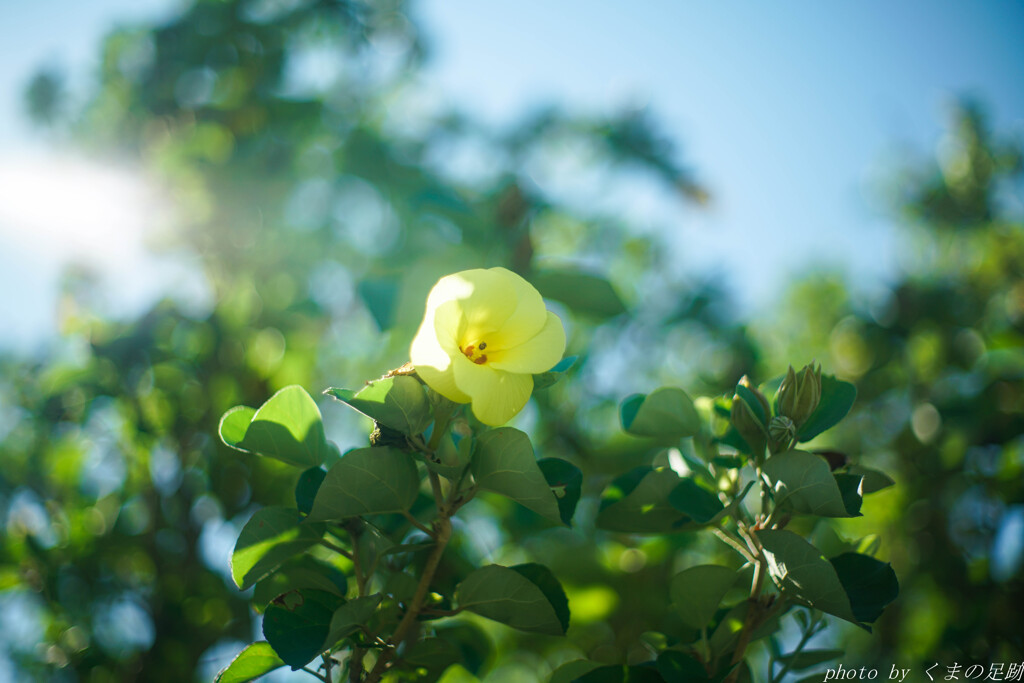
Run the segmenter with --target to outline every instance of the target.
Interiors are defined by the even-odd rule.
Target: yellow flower
[[[452,401],[472,404],[472,411],[481,422],[494,426],[504,424],[524,407],[533,390],[532,374],[548,371],[560,360],[565,348],[565,333],[560,319],[546,309],[540,293],[520,276],[504,268],[464,270],[440,279],[430,292],[423,321],[411,346],[410,357],[419,375],[428,386]]]

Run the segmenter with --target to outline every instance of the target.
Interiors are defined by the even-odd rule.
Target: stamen
[[[463,352],[468,358],[473,359],[474,345],[469,345],[463,349]]]
[[[480,365],[484,364],[487,360],[487,356],[482,354],[478,357],[474,359],[472,359],[474,363]]]

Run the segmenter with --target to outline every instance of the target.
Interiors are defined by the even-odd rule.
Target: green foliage
[[[336,610],[331,619],[328,635],[325,642],[329,646],[335,644],[359,630],[363,625],[368,623],[383,599],[384,595],[376,594],[353,598],[348,601]]]
[[[325,531],[324,525],[302,524],[302,517],[296,510],[280,507],[268,507],[257,511],[242,530],[236,543],[231,560],[232,577],[239,588],[244,591],[288,559],[302,552],[319,541]]]
[[[318,407],[302,387],[292,386],[280,390],[250,416],[250,409],[241,405],[225,414],[221,422],[221,438],[228,445],[238,449],[277,459],[290,465],[301,467],[316,467],[322,464],[327,457],[329,451]],[[243,422],[248,416],[251,421],[243,428]]]
[[[483,490],[490,491],[506,496],[545,517],[557,521],[563,521],[560,505],[536,459],[529,438],[521,431],[508,427],[502,427],[485,433],[478,439],[471,466],[472,473],[478,487]]]
[[[560,519],[567,526],[571,526],[573,516],[582,494],[583,476],[579,468],[567,461],[555,458],[544,458],[537,461],[538,466],[545,479],[554,492],[557,500]]]
[[[680,478],[671,469],[663,468],[638,467],[615,479],[604,492],[596,523],[599,528],[611,531],[642,533],[667,533],[681,529],[688,519],[669,500],[670,495],[680,483]]]
[[[738,580],[735,570],[719,565],[698,565],[689,568],[675,575],[672,579],[669,592],[673,605],[684,624],[695,629],[705,628],[717,611],[722,599]]]
[[[870,556],[857,553],[844,553],[830,559],[843,587],[849,597],[854,616],[861,622],[873,622],[880,617],[885,606],[897,598],[899,587],[897,578],[890,564],[881,562]]]
[[[531,282],[545,297],[561,301],[575,311],[600,318],[607,318],[625,313],[627,309],[612,285],[606,279],[586,273],[568,270],[544,270],[533,274],[530,278]]]
[[[303,667],[325,650],[334,612],[343,601],[336,594],[310,589],[301,589],[288,592],[276,598],[264,611],[263,634],[282,661],[294,670]]]
[[[774,455],[765,462],[764,472],[772,484],[778,505],[797,513],[833,517],[849,516],[843,495],[826,461],[822,457],[798,450],[793,450]]]
[[[425,431],[431,422],[431,409],[422,384],[413,377],[400,375],[386,378],[372,382],[356,393],[345,389],[331,388],[324,392],[343,402],[380,424],[409,436],[415,436]]]
[[[468,575],[458,586],[456,598],[459,607],[520,630],[551,635],[563,635],[569,627],[569,613],[568,602],[561,587],[548,570],[540,565],[529,564],[510,567],[492,565],[478,569]]]
[[[694,435],[699,429],[700,422],[690,397],[681,389],[666,387],[657,390],[649,395],[636,394],[626,399],[622,404],[620,413],[623,429],[634,435],[664,438],[680,438]]]
[[[246,683],[262,676],[285,665],[267,641],[258,641],[248,646],[234,658],[228,666],[217,675],[214,683]]]
[[[312,521],[339,521],[362,515],[403,512],[411,508],[417,497],[420,485],[420,478],[413,460],[409,455],[390,447],[377,448],[367,448],[350,451],[329,469],[318,491],[308,519]]]
[[[715,494],[698,484],[692,479],[682,478],[670,493],[668,497],[669,503],[677,510],[683,513],[693,521],[702,524],[710,522],[717,517],[724,511],[725,507]]]
[[[783,530],[763,530],[756,533],[764,548],[771,577],[783,593],[799,603],[834,615],[851,622],[857,621],[852,611],[849,597],[845,591],[834,568],[815,547],[794,532]]]
[[[798,436],[801,442],[809,441],[828,429],[839,423],[848,413],[853,405],[857,395],[856,388],[853,384],[839,380],[832,376],[826,375],[821,377],[821,390],[820,401],[814,411],[799,429]]]
[[[640,165],[663,183],[696,198],[702,195],[643,114],[572,118],[550,109],[495,137],[455,111],[406,129],[392,114],[416,110],[406,104],[415,71],[370,84],[357,78],[312,93],[288,92],[290,69],[313,33],[324,40],[345,74],[371,73],[382,44],[404,46],[396,59],[413,69],[423,53],[402,5],[289,3],[256,11],[240,2],[195,3],[157,27],[125,29],[109,37],[86,111],[67,117],[85,147],[145,161],[186,219],[167,241],[200,261],[215,302],[206,312],[165,302],[120,323],[91,310],[88,282],[69,278],[61,322],[66,348],[38,357],[0,360],[0,404],[16,426],[1,433],[0,497],[8,510],[1,554],[3,587],[16,586],[43,614],[45,641],[13,662],[18,679],[193,680],[215,642],[251,638],[253,611],[270,609],[292,663],[314,648],[339,652],[339,659],[395,638],[402,617],[419,611],[394,675],[414,679],[457,658],[482,678],[497,660],[563,661],[568,651],[613,653],[628,668],[602,662],[566,664],[565,681],[598,669],[604,681],[750,674],[745,663],[730,669],[749,615],[750,647],[777,669],[820,666],[818,650],[771,652],[773,628],[804,615],[802,591],[767,573],[757,610],[735,602],[748,599],[753,572],[740,570],[707,625],[709,648],[670,604],[673,569],[682,557],[725,567],[752,562],[739,527],[794,534],[823,577],[830,565],[855,621],[873,623],[871,641],[851,639],[850,658],[951,661],[968,646],[980,662],[1018,658],[1021,647],[1004,636],[1017,628],[1021,565],[1004,562],[995,535],[1021,497],[1020,222],[1005,199],[1020,193],[1020,145],[990,135],[977,108],[961,108],[940,165],[911,169],[899,183],[900,214],[920,232],[904,253],[921,255],[887,297],[867,304],[830,277],[826,288],[807,287],[793,311],[767,310],[771,324],[756,345],[745,321],[733,321],[714,282],[673,285],[678,267],[657,240],[637,237],[620,219],[564,206],[524,178],[524,161],[569,141],[595,155],[612,172]],[[258,405],[284,387],[355,383],[405,362],[424,292],[440,274],[485,263],[502,264],[526,275],[570,314],[579,373],[562,364],[537,378],[529,457],[544,481],[533,475],[517,496],[544,502],[545,519],[495,496],[472,500],[480,426],[454,416],[450,434],[428,449],[435,412],[369,399],[389,447],[338,454],[324,436],[314,401],[296,390],[256,421],[256,410],[239,406],[219,423],[222,446],[211,438],[220,418],[234,404]],[[744,374],[769,376],[793,358],[821,357],[842,379],[825,376],[816,412],[791,436],[850,454],[831,472],[845,513],[822,520],[771,490],[762,498],[755,468],[783,469],[793,439],[747,444],[723,412],[698,411],[679,389],[661,390],[625,402],[620,418],[627,433],[652,439],[621,439],[609,426],[619,397],[614,386],[686,385],[693,395],[740,395],[756,416],[758,398],[733,387]],[[482,550],[460,535],[441,552],[421,606],[413,598],[443,536],[430,474],[440,474],[446,514],[462,507],[495,535],[486,552],[503,564],[541,557],[573,594],[587,590],[625,597],[588,622],[579,609],[565,639],[501,629],[483,637],[455,598],[455,588],[475,571]],[[324,494],[325,520],[285,525],[247,548],[254,554],[251,604],[198,549],[229,525],[241,530],[255,503],[302,519]],[[151,619],[153,642],[127,651],[103,645],[99,616],[112,601],[135,601]],[[436,158],[448,147],[482,140],[498,160],[494,179],[453,180]],[[281,664],[269,643],[250,645],[219,680],[245,680]],[[68,112],[52,82],[32,86],[38,115]],[[303,618],[287,609],[289,592],[319,592],[323,609]],[[879,532],[905,596],[878,615],[896,592],[895,574],[859,536]],[[645,308],[632,283],[657,278],[666,283],[655,307]],[[44,532],[26,524],[13,502],[42,501]],[[680,339],[716,362],[682,371]],[[631,356],[607,341],[643,334],[643,352]],[[780,491],[801,490],[804,473],[774,473]],[[710,522],[742,550],[721,543],[717,551],[694,539],[711,535]],[[213,74],[209,98],[188,96],[188,83]],[[597,262],[607,278],[578,273],[567,264]],[[555,597],[519,573],[550,606],[562,634]],[[289,642],[291,624],[327,636]],[[368,472],[319,468],[364,459]],[[653,650],[638,633],[665,631]],[[381,225],[359,224],[358,215],[386,215]],[[592,533],[595,492],[606,490]],[[661,446],[679,449],[670,469]],[[97,483],[96,471],[124,474]]]
[[[344,572],[337,567],[306,554],[291,558],[270,575],[255,584],[252,600],[253,606],[258,612],[262,612],[268,604],[277,597],[290,591],[300,589],[313,589],[333,593],[343,598],[348,592],[348,579]]]
[[[322,484],[326,477],[326,471],[319,467],[314,467],[303,472],[300,476],[295,488],[295,499],[298,510],[307,516],[311,511],[317,494]]]

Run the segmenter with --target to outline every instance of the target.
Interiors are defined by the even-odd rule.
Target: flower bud
[[[821,367],[813,364],[806,365],[798,374],[790,365],[786,376],[779,388],[776,401],[778,414],[789,418],[798,429],[808,419],[818,406],[821,396]]]
[[[793,421],[789,418],[784,416],[776,416],[771,419],[768,429],[770,450],[774,454],[788,449],[796,435],[797,428]]]
[[[767,399],[744,376],[741,380],[733,399],[731,413],[731,423],[751,448],[754,457],[762,457],[767,441],[767,431],[766,424],[771,414]]]

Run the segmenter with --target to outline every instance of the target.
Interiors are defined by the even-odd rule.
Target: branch
[[[797,655],[803,651],[803,649],[809,641],[818,631],[818,625],[820,622],[815,618],[808,626],[807,630],[805,630],[800,641],[791,654],[790,658],[784,665],[777,675],[772,676],[770,683],[781,683],[784,677],[789,671],[795,661]]]
[[[756,561],[753,555],[739,542],[728,535],[729,534],[719,527],[712,527],[711,530],[717,537],[739,553],[749,562],[756,565]]]
[[[405,614],[395,630],[390,640],[393,646],[383,651],[366,679],[366,683],[378,683],[398,650],[408,637],[423,607],[430,584],[437,570],[444,551],[451,537],[452,527],[449,517],[443,515],[436,523],[437,543],[424,568],[423,573],[412,600]]]
[[[403,510],[402,513],[409,522],[432,538],[435,536],[434,530],[424,525],[407,510]]]
[[[329,679],[317,672],[307,667],[302,667],[301,671],[302,670],[309,674],[326,683],[330,683]]]
[[[319,543],[353,562],[354,559],[354,555],[345,549],[325,539],[321,539]]]

